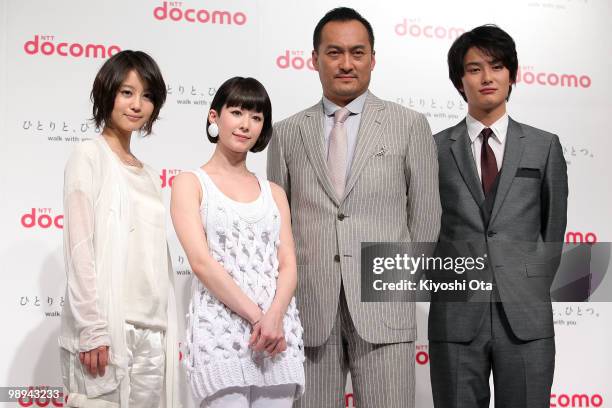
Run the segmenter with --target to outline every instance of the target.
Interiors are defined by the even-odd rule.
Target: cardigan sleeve
[[[78,352],[88,351],[100,346],[111,346],[106,317],[101,313],[100,298],[98,291],[94,243],[94,204],[95,200],[94,183],[93,159],[82,146],[78,146],[73,153],[66,164],[64,176],[64,249],[67,273],[67,291],[68,303],[79,337]]]

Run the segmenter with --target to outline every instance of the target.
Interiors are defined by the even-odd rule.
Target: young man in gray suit
[[[371,25],[352,8],[337,8],[327,13],[314,29],[312,58],[323,88],[323,98],[313,106],[276,124],[268,153],[268,177],[285,189],[290,202],[298,265],[297,301],[304,329],[306,385],[306,393],[296,404],[300,407],[344,407],[344,387],[350,370],[356,406],[372,408],[414,407],[414,343],[416,332],[414,303],[365,303],[360,298],[360,242],[436,242],[439,230],[440,212],[436,150],[429,126],[424,116],[394,103],[379,99],[368,91],[371,72],[375,67],[374,37]]]
[[[438,148],[440,191],[443,212],[439,247],[458,241],[468,241],[478,256],[487,255],[487,265],[480,276],[492,283],[492,292],[475,294],[478,301],[439,302],[432,298],[429,317],[430,369],[435,408],[489,408],[489,377],[492,370],[495,387],[495,408],[549,408],[554,369],[555,351],[552,309],[550,301],[550,285],[557,268],[565,230],[568,192],[566,166],[558,136],[514,121],[506,112],[506,104],[517,75],[518,63],[514,42],[508,34],[496,26],[486,25],[465,33],[454,42],[448,53],[449,77],[469,106],[466,119],[434,136]]]

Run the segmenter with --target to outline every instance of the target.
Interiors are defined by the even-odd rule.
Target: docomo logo
[[[578,76],[574,74],[563,74],[539,72],[533,72],[532,67],[519,67],[517,74],[516,83],[522,82],[529,85],[536,84],[546,86],[551,86],[589,88],[592,82],[591,78],[587,75]]]
[[[17,402],[21,407],[64,407],[63,400],[63,394],[58,398],[53,398],[49,399],[43,398],[37,398],[31,399],[23,398],[19,398]]]
[[[355,408],[354,395],[353,393],[346,393],[345,396],[345,408]]]
[[[409,20],[405,17],[401,23],[396,24],[395,29],[396,35],[401,36],[409,35],[413,37],[420,37],[440,39],[455,39],[465,32],[464,28],[426,25],[421,25],[414,19]]]
[[[315,69],[311,58],[304,58],[305,51],[294,51],[286,50],[284,54],[277,57],[276,62],[277,66],[282,69],[287,69],[292,68],[297,70],[308,69],[314,71]]]
[[[588,395],[586,394],[575,394],[571,395],[565,394],[551,394],[550,401],[550,407],[599,407],[603,406],[603,397],[599,394]]]
[[[418,345],[416,346],[416,350],[415,359],[417,364],[421,365],[425,365],[429,363],[428,345]]]
[[[183,10],[183,2],[168,2],[164,1],[161,6],[155,7],[153,11],[154,16],[158,21],[169,19],[176,22],[183,20],[194,23],[198,22],[201,23],[237,25],[241,26],[245,24],[247,20],[246,14],[242,12],[233,12],[222,10],[215,10],[211,11],[204,9],[197,10],[192,8]]]
[[[21,223],[23,227],[28,228],[32,228],[36,226],[44,229],[48,229],[52,226],[59,229],[63,229],[63,222],[64,216],[62,215],[52,216],[52,208],[32,208],[30,212],[23,214],[21,218]]]
[[[160,176],[161,184],[161,188],[172,187],[172,183],[174,179],[175,176],[179,174],[182,171],[178,169],[162,169]]]
[[[598,239],[596,234],[592,232],[586,232],[586,233],[574,231],[568,231],[565,236],[565,243],[585,243],[594,244],[598,242]]]
[[[55,37],[51,35],[35,35],[33,40],[26,41],[23,48],[26,53],[30,55],[34,55],[40,53],[47,56],[56,54],[60,56],[67,57],[104,58],[110,57],[121,51],[120,47],[116,45],[107,46],[99,44],[86,44],[61,42],[56,45],[53,41]]]

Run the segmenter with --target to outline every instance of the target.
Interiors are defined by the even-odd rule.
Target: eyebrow
[[[128,88],[131,90],[135,91],[136,89],[136,88],[128,84],[122,84],[120,88],[121,89]],[[152,93],[150,89],[148,88],[144,88],[142,91],[143,95],[145,93]]]
[[[326,50],[333,49],[335,49],[344,50],[345,48],[346,47],[335,44],[331,44],[326,47]],[[355,45],[349,48],[351,51],[359,49],[366,49],[366,45],[362,44],[357,44],[359,45]]]
[[[498,59],[494,59],[496,60],[488,61],[484,61],[484,63],[479,61],[478,62],[474,61],[469,62],[465,63],[465,66],[481,66],[485,64],[494,65],[501,64],[503,65],[502,61]]]

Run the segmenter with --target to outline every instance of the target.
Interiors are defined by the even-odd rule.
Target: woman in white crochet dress
[[[304,386],[302,329],[293,297],[297,282],[295,254],[287,196],[280,187],[250,172],[246,165],[246,153],[263,151],[272,136],[271,105],[265,88],[256,79],[237,77],[228,80],[219,88],[211,104],[207,122],[207,138],[217,146],[209,161],[193,172],[184,172],[173,180],[171,212],[175,230],[185,251],[194,274],[189,312],[186,364],[193,393],[201,407],[258,407],[273,408],[290,407],[295,399],[302,395]]]

